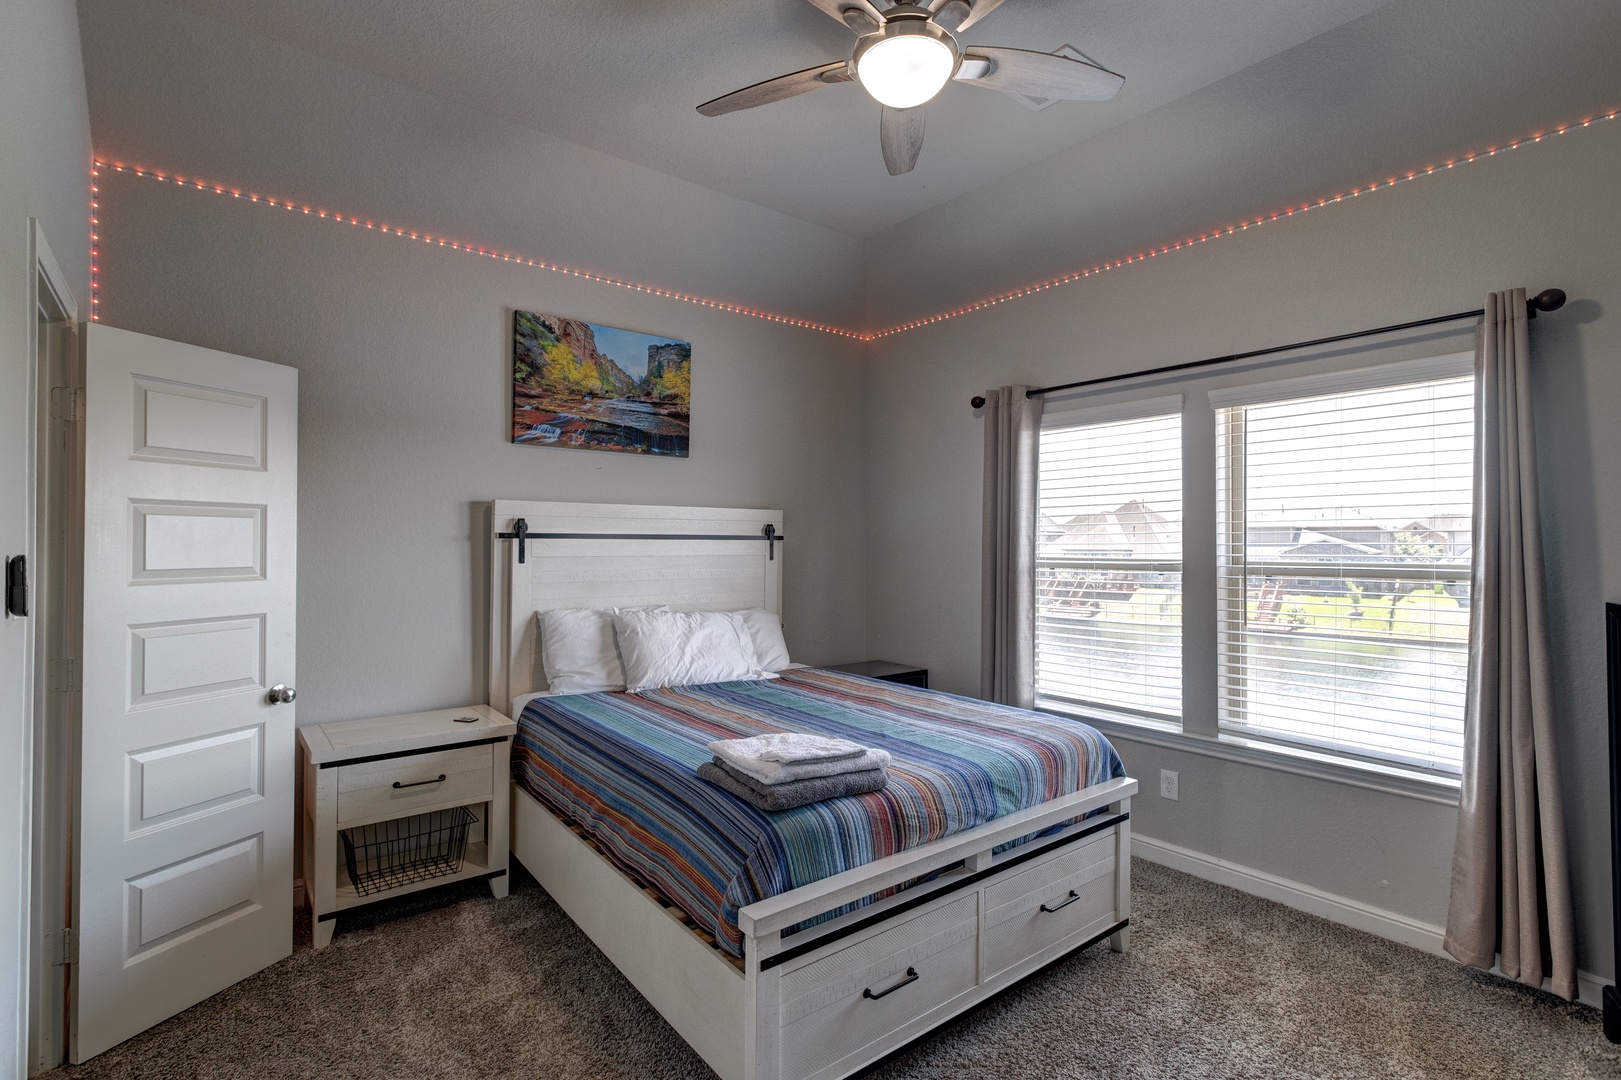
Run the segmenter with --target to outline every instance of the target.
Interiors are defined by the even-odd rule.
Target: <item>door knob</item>
[[[282,684],[276,684],[268,690],[267,701],[271,704],[291,703],[295,700],[296,690],[292,687]]]

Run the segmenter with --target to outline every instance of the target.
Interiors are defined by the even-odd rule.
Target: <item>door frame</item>
[[[24,801],[31,854],[25,873],[29,909],[24,946],[28,1076],[66,1062],[68,1007],[73,945],[70,927],[74,764],[79,721],[78,664],[81,621],[83,510],[83,361],[77,303],[37,220],[29,219],[29,395],[35,410],[27,435],[29,484],[28,560],[32,588],[27,697],[33,707],[25,758],[31,764]]]

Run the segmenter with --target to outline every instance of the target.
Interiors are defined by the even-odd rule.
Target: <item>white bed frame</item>
[[[724,1080],[836,1080],[874,1062],[1058,958],[1107,937],[1116,952],[1129,948],[1130,870],[1129,804],[1138,782],[1117,778],[933,843],[883,859],[748,906],[739,913],[746,955],[740,968],[681,921],[680,914],[625,876],[518,785],[513,785],[511,852],[639,991]],[[687,610],[781,609],[782,513],[766,510],[497,501],[490,505],[490,704],[505,713],[516,696],[546,688],[538,657],[534,612],[551,608],[661,603]],[[844,904],[937,871],[937,878],[807,930],[784,937],[783,930]],[[999,855],[997,846],[1099,810],[1104,813]],[[502,539],[522,519],[528,530],[521,563],[516,539]]]

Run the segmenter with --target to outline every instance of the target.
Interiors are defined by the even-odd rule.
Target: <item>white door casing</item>
[[[28,1068],[18,1073],[49,1070],[67,1060],[67,998],[71,966],[63,963],[64,929],[71,924],[67,835],[75,815],[71,781],[77,770],[77,753],[71,740],[78,727],[77,659],[81,656],[78,633],[83,575],[79,547],[82,537],[82,354],[76,304],[36,220],[31,222],[36,273],[31,288],[32,350],[35,360],[35,535],[28,569],[32,593],[29,617],[34,632],[32,761],[32,805],[31,916],[22,924],[30,945],[30,989],[28,999]]]
[[[81,747],[74,883],[78,962],[73,981],[71,1060],[81,1062],[291,953],[292,944],[294,704],[267,701],[269,686],[294,683],[296,574],[296,369],[90,324],[86,342],[84,602]]]

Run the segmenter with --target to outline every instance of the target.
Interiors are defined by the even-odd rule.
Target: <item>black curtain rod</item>
[[[1171,365],[1032,389],[1025,394],[1028,398],[1061,391],[1239,361],[1292,350],[1308,348],[1388,333],[1407,330],[1483,316],[1484,308],[1384,326],[1311,340]],[[1528,317],[1535,318],[1538,311],[1550,312],[1558,310],[1566,303],[1566,294],[1560,289],[1547,289],[1527,301]],[[976,395],[970,400],[973,409],[981,409],[986,403],[986,397]]]

